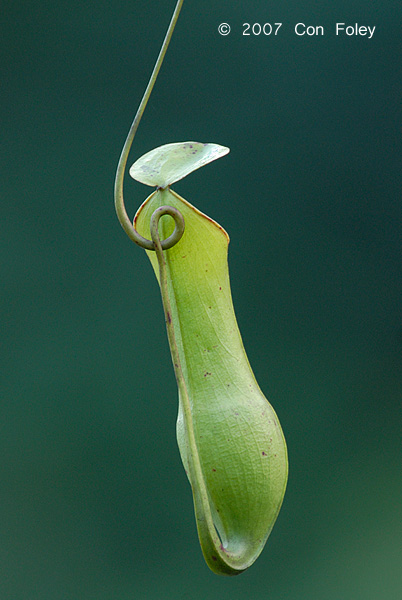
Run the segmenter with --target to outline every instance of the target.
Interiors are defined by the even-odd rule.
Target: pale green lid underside
[[[182,179],[195,170],[227,154],[230,150],[226,147],[211,143],[202,143],[189,141],[167,144],[150,151],[137,160],[131,167],[129,172],[131,177],[140,182],[150,186],[164,188]]]

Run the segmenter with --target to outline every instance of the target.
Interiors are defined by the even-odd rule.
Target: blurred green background
[[[402,47],[400,2],[242,2],[186,0],[175,35],[133,147],[130,164],[144,152],[167,142],[194,140],[229,145],[232,153],[174,185],[175,190],[223,225],[231,235],[230,266],[234,302],[247,353],[259,383],[278,413],[289,445],[290,479],[282,511],[262,556],[249,571],[237,578],[219,578],[207,570],[198,545],[190,491],[175,442],[177,393],[169,356],[158,288],[145,253],[127,239],[114,214],[112,190],[118,156],[157,55],[175,1],[17,2],[2,6],[1,43],[2,173],[1,270],[0,597],[5,600],[251,599],[399,600],[402,596],[402,456],[401,432],[402,380],[401,141]],[[284,22],[278,36],[242,36],[243,22]],[[374,37],[335,37],[335,22],[376,26]],[[151,190],[127,178],[125,192],[131,215]],[[325,26],[324,37],[297,37],[292,30],[297,22]],[[231,24],[232,33],[224,38],[216,32],[221,21]]]

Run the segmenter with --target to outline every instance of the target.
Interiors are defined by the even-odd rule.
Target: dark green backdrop
[[[158,289],[144,252],[127,239],[115,218],[112,196],[114,173],[121,147],[146,84],[175,1],[27,2],[17,0],[2,7],[1,56],[2,151],[1,290],[0,597],[5,600],[151,600],[155,599],[294,600],[399,600],[402,596],[402,483],[401,410],[402,402],[401,225],[401,2],[244,2],[186,1],[161,74],[136,139],[130,162],[155,146],[181,140],[211,141],[229,146],[232,153],[176,184],[175,189],[224,226],[231,234],[230,265],[234,302],[246,349],[259,383],[279,414],[289,446],[290,480],[281,514],[262,556],[248,572],[235,579],[214,577],[204,564],[196,536],[191,496],[175,442],[177,394],[169,357]],[[243,22],[284,22],[277,37],[242,37]],[[335,22],[376,26],[374,37],[335,37]],[[125,196],[132,215],[150,189],[127,179]],[[292,30],[297,21],[326,27],[324,37],[297,37]],[[233,26],[226,38],[216,32],[221,21]]]

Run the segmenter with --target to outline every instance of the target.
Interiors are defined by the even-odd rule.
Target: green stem
[[[247,568],[240,557],[235,556],[223,548],[213,522],[208,495],[196,442],[189,395],[181,364],[175,333],[168,290],[167,268],[164,251],[175,245],[184,233],[184,218],[178,210],[170,206],[163,206],[154,211],[151,218],[151,241],[143,237],[135,230],[126,212],[123,195],[123,184],[126,165],[133,140],[160,69],[176,24],[184,0],[178,0],[164,40],[148,84],[122,150],[117,169],[115,183],[115,207],[120,223],[130,239],[145,249],[155,251],[158,259],[160,279],[160,286],[170,349],[177,383],[182,403],[188,442],[189,474],[193,490],[196,518],[201,545],[206,561],[212,570],[223,574],[234,575]],[[169,215],[175,219],[175,231],[165,240],[160,239],[158,229],[159,218],[165,214]]]
[[[181,365],[178,347],[176,340],[173,321],[171,304],[168,291],[167,266],[158,230],[158,224],[161,216],[168,214],[174,218],[179,216],[182,218],[181,213],[173,207],[169,206],[161,206],[152,213],[150,227],[151,237],[158,260],[160,280],[160,287],[169,343],[177,384],[180,392],[186,398],[188,398],[187,388]]]
[[[198,494],[201,486],[201,503],[203,506],[203,513],[209,516],[209,527],[214,536],[216,544],[219,543],[210,513],[209,501],[203,475],[194,433],[194,428],[191,409],[191,405],[186,382],[183,372],[177,343],[172,315],[172,309],[168,291],[168,284],[167,267],[164,253],[158,231],[158,224],[161,216],[168,214],[174,218],[177,214],[181,216],[181,213],[176,209],[170,206],[161,206],[152,213],[150,227],[151,236],[158,261],[159,269],[159,280],[166,325],[168,338],[176,380],[183,406],[184,418],[188,437],[190,461],[189,459],[190,479]]]
[[[184,0],[178,0],[157,60],[146,89],[123,147],[117,168],[115,183],[115,209],[120,222],[124,230],[130,239],[142,247],[149,250],[154,250],[153,242],[143,237],[135,230],[127,213],[125,207],[123,195],[123,185],[125,170],[130,149],[144,111],[156,80],[173,33]],[[171,236],[161,242],[162,248],[165,250],[175,245],[181,236],[176,228]]]
[[[195,436],[191,405],[189,394],[181,363],[180,356],[175,334],[172,309],[168,289],[168,278],[166,261],[158,229],[159,220],[162,216],[167,214],[174,218],[177,226],[180,219],[184,220],[180,212],[172,206],[161,206],[152,213],[150,225],[150,232],[159,267],[159,280],[169,345],[177,384],[183,408],[183,413],[188,443],[188,461],[190,480],[192,486],[197,524],[202,550],[207,563],[213,571],[228,575],[236,575],[249,566],[244,564],[242,558],[231,553],[222,546],[213,521],[208,493],[202,469]]]

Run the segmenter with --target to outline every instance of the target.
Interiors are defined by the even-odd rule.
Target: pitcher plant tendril
[[[146,250],[160,287],[170,350],[178,389],[179,405],[176,434],[181,457],[192,491],[199,540],[206,563],[215,574],[236,575],[250,567],[262,551],[279,513],[287,484],[288,464],[286,443],[277,415],[257,384],[245,352],[235,316],[231,295],[227,259],[229,236],[221,226],[172,190],[170,186],[195,170],[227,154],[230,148],[211,143],[180,142],[163,145],[143,155],[130,167],[130,175],[139,182],[156,188],[139,208],[132,223],[126,212],[123,196],[123,179],[132,142],[162,63],[183,3],[178,0],[168,30],[149,82],[123,148],[117,168],[115,187],[115,206],[120,223],[131,240]]]

